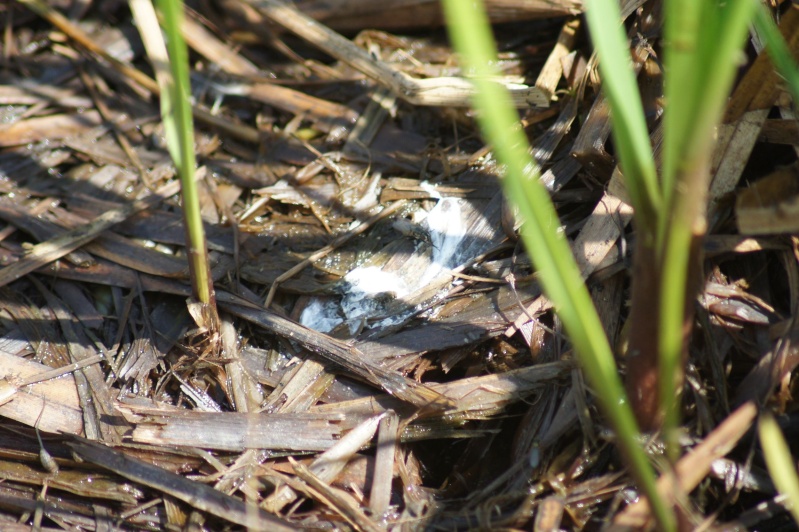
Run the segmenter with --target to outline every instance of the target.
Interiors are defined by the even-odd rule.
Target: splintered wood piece
[[[416,178],[390,177],[381,191],[380,200],[384,203],[402,199],[410,200],[415,199],[432,199],[439,196],[466,198],[472,200],[488,200],[495,196],[497,186],[495,182],[486,180],[482,177],[467,180],[460,178],[455,182],[444,184],[438,184],[433,187],[427,182],[421,182]]]
[[[242,82],[226,84],[208,81],[210,88],[220,94],[243,96],[270,106],[302,117],[313,122],[319,130],[328,133],[332,132],[340,136],[339,131],[346,131],[352,128],[358,117],[358,113],[347,106],[312,96],[291,88],[270,83],[260,82],[252,83]]]
[[[527,305],[541,294],[539,287],[535,284],[517,288],[516,294],[509,286],[501,286],[496,291],[477,293],[462,304],[454,304],[451,310],[446,305],[437,319],[420,326],[406,329],[374,340],[370,339],[359,341],[354,345],[361,351],[368,353],[373,360],[380,361],[390,368],[401,369],[412,363],[421,353],[456,347],[468,346],[490,337],[500,334],[506,329],[508,321],[524,313],[519,301]]]
[[[305,411],[311,406],[324,394],[335,378],[333,374],[326,371],[325,366],[316,360],[308,359],[290,370],[267,398],[264,405],[259,411],[264,411],[270,413],[289,413]]]
[[[416,79],[374,58],[370,54],[347,39],[280,0],[246,0],[249,4],[255,7],[274,22],[316,46],[333,57],[347,64],[390,89],[399,97],[414,105],[468,107],[475,90],[471,82],[464,78],[448,77]],[[525,108],[531,105],[543,107],[548,106],[549,100],[539,89],[518,83],[504,83],[510,93],[513,104],[520,108]]]
[[[781,78],[774,68],[767,54],[761,52],[748,69],[734,91],[727,106],[722,123],[727,124],[733,124],[741,119],[746,112],[770,108],[777,98],[781,90],[779,82]],[[780,20],[779,28],[790,50],[796,51],[799,44],[799,13],[794,9],[785,11]]]
[[[76,384],[84,419],[84,434],[92,439],[102,439],[109,442],[118,442],[127,428],[115,422],[120,418],[111,396],[111,391],[102,370],[94,364],[85,364],[81,371],[73,374]],[[63,302],[57,298],[34,276],[30,280],[44,297],[55,317],[66,341],[70,358],[77,363],[95,360],[97,354],[92,343],[80,327],[76,326],[76,321]]]
[[[83,109],[90,108],[93,104],[92,99],[76,93],[74,89],[40,84],[30,79],[8,79],[0,88],[0,105],[30,105],[57,102],[59,107],[66,108]]]
[[[776,144],[784,144],[788,145],[799,146],[799,123],[794,119],[767,119],[763,124],[758,141]]]
[[[581,18],[574,18],[567,21],[562,28],[555,45],[547,59],[539,74],[535,84],[536,88],[542,91],[544,96],[551,100],[563,74],[563,58],[569,54],[574,46],[581,22]]]
[[[789,246],[784,239],[779,237],[763,238],[744,237],[737,235],[709,235],[705,242],[705,252],[707,257],[713,257],[727,253],[749,253],[767,250],[787,250]]]
[[[222,71],[241,76],[258,75],[260,71],[255,65],[241,55],[232,47],[218,39],[216,35],[208,30],[198,22],[189,16],[183,19],[182,32],[188,46],[196,51],[210,61],[214,66]]]
[[[169,255],[147,247],[140,243],[107,230],[92,241],[85,244],[82,248],[90,253],[138,271],[160,276],[176,278],[188,278],[188,268],[185,258]],[[84,218],[64,209],[52,208],[53,219],[69,230],[86,226],[87,222]],[[45,219],[51,218],[48,216],[41,216]]]
[[[156,81],[126,62],[115,57],[97,43],[84,31],[46,3],[40,0],[19,0],[19,2],[47,20],[80,46],[106,60],[110,65],[124,76],[154,94],[159,94],[159,88]],[[228,117],[216,116],[209,112],[194,105],[192,109],[194,117],[207,125],[218,129],[247,142],[259,142],[261,135],[256,129],[242,124],[233,123]]]
[[[718,138],[713,156],[711,173],[713,177],[710,190],[711,212],[719,198],[733,190],[739,181],[770,110],[779,96],[781,79],[774,69],[767,54],[761,52],[744,75],[732,94],[722,122],[718,129]],[[799,50],[799,12],[795,10],[788,10],[780,21],[779,28],[790,49],[794,51]]]
[[[306,328],[253,303],[219,289],[217,293],[217,302],[231,313],[284,337],[298,341],[310,351],[361,378],[375,386],[422,408],[447,408],[450,401],[426,387],[391,370],[369,362],[360,351],[328,336]],[[90,266],[80,267],[59,263],[43,268],[41,272],[54,277],[89,283],[132,289],[190,297],[191,289],[186,284],[170,279],[137,273],[121,266],[102,261]]]
[[[41,415],[38,425],[41,430],[52,433],[83,434],[83,418],[74,377],[68,373],[86,364],[99,362],[100,358],[95,358],[79,364],[68,366],[67,374],[61,369],[56,369],[0,351],[0,391],[2,399],[0,406],[0,415],[20,422],[33,427]]]
[[[758,109],[745,112],[733,123],[719,125],[717,129],[717,141],[714,149],[711,173],[713,177],[710,185],[709,198],[712,210],[720,198],[734,190],[738,183],[755,145],[759,138],[760,131],[769,113],[769,109]]]
[[[362,448],[373,438],[384,415],[383,414],[367,419],[348,432],[334,445],[314,459],[308,469],[323,482],[330,483],[341,473],[358,451]],[[267,498],[264,508],[277,512],[295,500],[297,495],[289,486],[282,486]]]
[[[446,410],[454,406],[451,400],[430,388],[403,375],[373,362],[359,350],[329,336],[305,327],[255,305],[247,303],[233,296],[220,291],[217,295],[218,304],[229,312],[287,338],[298,342],[310,351],[349,371],[402,400],[425,410]]]
[[[185,230],[183,226],[183,218],[180,213],[161,210],[149,209],[133,215],[119,224],[115,231],[131,238],[149,240],[155,242],[181,246],[185,244]],[[70,196],[69,208],[70,212],[84,219],[89,219],[109,210],[120,208],[120,202],[105,201],[82,194],[76,193]],[[233,255],[235,248],[234,239],[229,228],[223,227],[218,225],[204,224],[209,250],[214,251],[219,251]],[[63,212],[58,210],[51,210],[55,213]]]
[[[103,120],[97,111],[86,111],[82,113],[49,115],[49,116],[30,118],[8,124],[0,124],[0,147],[19,146],[46,140],[51,142],[85,133],[87,129],[100,126]]]
[[[55,474],[43,471],[22,463],[5,460],[0,460],[0,469],[2,473],[4,482],[17,482],[25,484],[43,485],[87,498],[119,502],[129,505],[135,505],[143,495],[141,491],[128,484],[120,482],[109,475],[99,474],[95,471],[87,472],[80,470],[73,470],[61,469]],[[60,459],[58,461],[62,463],[69,461]]]
[[[565,504],[565,500],[560,495],[551,495],[542,500],[539,505],[534,522],[534,530],[542,532],[552,532],[561,530],[561,524],[564,512]]]
[[[604,146],[611,132],[611,125],[609,105],[603,93],[599,93],[596,98],[574,142],[572,154],[591,173],[601,180],[607,179],[608,172],[612,172],[615,161],[606,151]],[[645,39],[633,39],[634,45],[631,51],[633,61],[631,65],[636,77],[647,62],[651,60],[650,53],[651,48]],[[645,32],[643,28],[654,23],[660,17],[643,17],[641,21],[633,25],[630,32]],[[590,62],[595,62],[595,55]],[[628,34],[628,38],[634,36]]]
[[[369,418],[348,432],[333,446],[313,460],[309,468],[316,476],[325,482],[332,482],[343,470],[351,458],[372,439],[382,421],[387,417],[384,413]]]
[[[199,510],[204,511],[230,522],[253,529],[267,529],[279,532],[290,532],[296,529],[288,522],[264,511],[257,506],[225,494],[207,485],[190,480],[178,474],[169,472],[159,467],[127,455],[123,452],[82,438],[76,438],[68,444],[77,454],[87,461],[110,470],[129,480],[148,486],[180,500]]]
[[[760,235],[799,232],[799,167],[795,164],[789,167],[780,169],[765,177],[760,179],[749,187],[742,190],[738,193],[735,210],[737,227],[742,235]]]
[[[232,451],[242,451],[246,449],[278,449],[298,451],[316,451],[327,450],[342,436],[344,431],[359,421],[356,417],[346,420],[339,414],[307,414],[303,413],[281,414],[265,414],[222,412],[208,412],[136,407],[129,405],[118,406],[128,420],[135,425],[132,435],[134,441],[153,444],[192,447],[202,442],[202,448]]]
[[[386,89],[380,88],[370,92],[368,105],[358,118],[355,125],[347,138],[343,151],[345,153],[368,153],[368,147],[372,142],[380,129],[394,109],[396,109],[396,96]]]
[[[221,322],[220,333],[223,350],[222,355],[231,362],[225,363],[225,369],[228,379],[227,394],[231,403],[237,412],[246,413],[256,411],[263,400],[263,392],[258,383],[249,372],[245,371],[242,364],[240,349],[238,345],[238,332],[231,318],[225,315],[220,316]]]
[[[308,484],[310,493],[323,503],[338,513],[358,530],[370,532],[380,532],[382,529],[369,519],[363,511],[357,501],[347,492],[330,486],[315,475],[305,466],[289,457],[290,462],[299,478]]]
[[[611,132],[610,111],[608,102],[603,93],[599,93],[596,97],[577,135],[572,150],[572,154],[586,169],[589,173],[600,178],[608,173],[606,172],[613,167],[613,159],[605,150],[604,146]]]
[[[616,245],[626,226],[632,218],[633,212],[631,207],[620,199],[606,192],[597,205],[571,246],[581,274],[584,279],[599,268],[600,264]],[[527,308],[527,312],[519,315],[513,324],[505,332],[506,336],[511,336],[529,320],[528,314],[534,316],[552,307],[551,303],[545,296],[541,296]]]
[[[738,402],[751,401],[763,402],[783,379],[790,375],[799,364],[799,318],[795,313],[790,320],[788,329],[777,341],[775,345],[769,352],[765,353],[755,366],[744,378],[739,385],[736,398]],[[798,282],[795,265],[793,271],[789,270],[792,296],[796,291]],[[796,308],[792,309],[796,313]]]
[[[380,422],[378,436],[372,487],[370,494],[369,506],[375,519],[379,521],[388,509],[390,505],[396,449],[400,434],[400,420],[396,413],[389,410]]]
[[[577,116],[579,98],[570,97],[562,107],[560,113],[555,121],[545,132],[532,142],[532,156],[539,166],[543,166],[548,163],[555,153],[559,145],[570,129]]]
[[[565,377],[573,368],[573,364],[566,362],[553,362],[492,375],[463,379],[448,383],[430,385],[433,389],[456,401],[456,408],[447,412],[425,414],[425,419],[430,419],[435,416],[457,417],[467,419],[471,416],[480,419],[492,412],[497,412],[546,385]],[[328,413],[340,413],[346,416],[370,416],[383,413],[390,409],[402,412],[409,410],[401,402],[394,399],[379,396],[334,403],[315,405],[309,412]]]

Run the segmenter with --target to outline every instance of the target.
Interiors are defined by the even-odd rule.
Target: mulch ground
[[[200,330],[193,319],[179,191],[165,144],[153,74],[125,1],[4,2],[0,7],[0,472],[0,529],[51,530],[529,529],[544,530],[645,526],[649,517],[547,299],[542,296],[528,257],[517,239],[518,222],[499,191],[500,169],[480,137],[435,1],[298,0],[294,11],[275,1],[190,1],[184,33],[190,48],[201,203],[221,319],[219,331]],[[792,444],[798,427],[791,374],[798,362],[799,214],[796,209],[799,135],[793,108],[767,61],[751,43],[714,151],[705,270],[683,393],[683,457],[674,470],[683,490],[681,513],[689,528],[795,530],[768,476],[754,433],[758,405],[773,410]],[[513,87],[521,120],[611,341],[623,353],[633,231],[609,136],[609,117],[577,1],[537,2],[487,1],[499,48],[503,82]],[[626,2],[633,55],[655,145],[663,106],[657,11],[648,2]],[[792,47],[799,39],[799,19],[789,7],[780,26]],[[652,442],[653,463],[664,468],[663,450]]]

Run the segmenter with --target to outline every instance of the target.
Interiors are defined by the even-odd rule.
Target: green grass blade
[[[688,130],[693,111],[691,107],[696,104],[696,98],[691,96],[702,90],[701,73],[694,72],[698,45],[699,31],[701,20],[702,2],[694,0],[670,0],[664,4],[664,37],[668,45],[665,54],[667,76],[665,89],[668,112],[664,116],[664,134],[673,136],[674,132]],[[671,140],[664,141],[661,154],[661,182],[664,204],[671,205],[677,167],[680,161],[680,151],[683,146]],[[672,100],[667,99],[672,96]]]
[[[799,70],[792,54],[766,6],[767,5],[760,4],[755,15],[754,23],[757,30],[766,43],[767,51],[776,69],[785,79],[794,102],[799,102]]]
[[[747,27],[752,20],[753,0],[732,0],[724,3],[711,0],[671,0],[666,3],[665,38],[668,45],[665,51],[666,86],[665,91],[667,106],[664,118],[664,133],[662,171],[662,180],[666,209],[672,208],[674,190],[679,189],[676,176],[695,159],[704,155],[712,143],[712,131],[722,112],[738,65]]]
[[[538,170],[527,151],[527,141],[519,126],[518,116],[510,103],[510,98],[504,88],[490,80],[498,74],[492,66],[496,63],[496,51],[481,1],[463,3],[458,0],[443,0],[451,38],[469,71],[474,73],[474,82],[478,90],[474,100],[479,122],[486,138],[493,146],[497,158],[507,168],[503,183],[507,197],[516,204],[525,222],[522,231],[522,237],[539,274],[544,291],[553,303],[569,335],[585,374],[597,394],[600,404],[614,429],[640,487],[649,499],[655,514],[662,527],[667,530],[674,528],[673,514],[656,491],[654,473],[636,437],[639,433],[632,411],[626,400],[612,352],[597,314],[566,240],[559,231],[559,219],[547,192],[538,180]]]
[[[193,146],[193,124],[190,109],[190,93],[187,49],[180,30],[183,13],[181,0],[156,0],[156,4],[162,16],[161,23],[164,31],[168,37],[166,41],[171,75],[165,78],[167,91],[162,89],[161,104],[168,149],[176,165],[192,173],[196,164]]]
[[[719,121],[730,90],[754,6],[752,0],[731,0],[724,3],[690,0],[673,0],[667,4],[666,32],[671,44],[666,51],[666,102],[662,167],[664,187],[670,182],[664,210],[659,218],[658,243],[663,266],[660,290],[659,361],[659,395],[664,416],[664,433],[672,460],[677,457],[676,431],[679,424],[678,387],[681,381],[686,298],[693,298],[690,278],[701,265],[691,255],[695,238],[702,238],[706,229],[705,215],[707,190],[710,182],[709,167],[715,126]],[[685,21],[673,14],[676,10],[696,10],[697,21],[691,20],[691,28],[674,28]],[[693,38],[687,35],[689,29],[696,34]]]
[[[769,473],[779,492],[787,497],[786,505],[798,525],[799,523],[799,479],[795,462],[784,437],[777,423],[770,414],[765,414],[761,417],[758,427],[759,438]]]
[[[654,234],[656,226],[656,213],[661,211],[662,197],[657,180],[657,174],[644,113],[635,77],[630,67],[631,59],[626,36],[621,25],[621,15],[617,0],[590,0],[586,5],[586,18],[589,25],[592,43],[598,54],[603,90],[611,109],[614,144],[624,177],[624,181],[636,214],[636,223],[643,235]]]
[[[213,293],[209,272],[208,257],[196,183],[194,178],[196,163],[194,148],[194,131],[190,99],[189,69],[187,48],[181,32],[183,16],[183,3],[179,0],[158,0],[157,4],[162,15],[163,28],[169,39],[165,45],[151,0],[130,0],[130,5],[155,72],[160,89],[161,112],[168,149],[181,179],[184,219],[186,224],[188,257],[195,297],[204,304],[213,303]]]

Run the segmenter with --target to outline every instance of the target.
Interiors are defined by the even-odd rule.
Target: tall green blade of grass
[[[621,169],[625,177],[625,185],[635,212],[635,225],[646,239],[655,231],[657,216],[662,210],[662,194],[658,185],[656,168],[643,108],[634,74],[630,67],[631,60],[626,36],[621,25],[621,14],[617,0],[594,0],[587,3],[585,15],[591,31],[591,38],[599,58],[599,65],[603,81],[603,90],[613,114],[613,124],[620,123],[625,127],[613,127],[613,135]]]
[[[648,294],[633,293],[633,306],[640,304],[655,305],[658,310],[650,315],[658,321],[656,338],[646,339],[651,345],[635,345],[636,353],[657,353],[657,393],[671,459],[677,458],[676,429],[679,423],[678,394],[682,381],[682,358],[692,313],[693,298],[701,280],[701,241],[706,229],[705,210],[714,127],[719,119],[728,95],[754,4],[752,0],[668,0],[664,3],[666,100],[663,130],[662,172],[658,195],[662,202],[657,205],[653,225],[647,211],[643,219],[639,218],[640,198],[630,194],[636,213],[635,223],[639,246],[651,246],[651,253],[637,253],[635,272],[654,272],[651,282],[634,285],[634,290],[647,290]],[[606,21],[619,15],[615,0],[592,0],[588,3],[587,16],[593,42],[599,54],[604,91],[607,95],[630,89],[629,77],[620,76],[630,62],[626,41],[619,42],[620,30]],[[631,127],[640,132],[643,117],[629,112],[630,102],[639,100],[636,93],[630,99],[608,98],[611,108],[615,144],[626,185],[631,190],[639,187],[638,181],[649,182],[650,176],[637,170],[645,165],[630,158],[646,156],[643,152],[626,145]],[[651,309],[631,308],[631,315],[649,313]]]
[[[151,0],[130,0],[130,6],[155,72],[160,89],[161,111],[168,149],[181,179],[184,218],[187,234],[188,257],[194,292],[196,299],[211,308],[211,313],[215,315],[213,292],[198,193],[194,175],[196,163],[194,148],[194,131],[190,99],[189,69],[187,48],[181,32],[183,13],[183,5],[181,0],[156,0],[162,16],[163,28],[168,37],[165,45]]]
[[[758,435],[764,455],[768,471],[776,486],[778,491],[786,497],[786,505],[798,525],[799,523],[799,478],[796,465],[789,448],[777,423],[770,414],[764,414],[760,420],[758,428]]]
[[[522,231],[522,237],[539,274],[543,289],[554,305],[567,331],[581,365],[618,437],[634,476],[649,499],[661,527],[667,530],[674,529],[674,517],[655,489],[655,477],[645,453],[635,437],[639,434],[633,414],[626,400],[613,355],[600,321],[565,238],[561,233],[558,217],[547,192],[538,180],[539,172],[527,150],[528,144],[520,128],[517,115],[504,88],[490,80],[498,75],[493,66],[496,62],[496,52],[482,1],[443,0],[451,38],[467,69],[474,72],[474,82],[478,90],[474,102],[480,125],[486,138],[492,145],[497,158],[507,168],[503,184],[508,198],[516,204],[525,222]],[[654,173],[650,185],[641,187],[641,195],[654,195]]]
[[[626,387],[638,422],[645,430],[657,429],[660,423],[657,383],[658,368],[657,345],[657,306],[642,309],[643,301],[653,304],[657,290],[660,267],[656,258],[656,244],[658,223],[664,209],[664,197],[657,176],[655,162],[637,83],[631,66],[632,62],[617,0],[591,0],[586,3],[586,16],[592,41],[599,60],[598,64],[602,80],[602,88],[611,110],[611,120],[615,151],[635,214],[633,221],[636,234],[636,243],[632,284],[632,310],[627,324],[628,338]],[[636,190],[646,190],[648,194],[635,193]]]
[[[659,215],[658,250],[663,265],[659,298],[659,396],[664,417],[664,432],[671,459],[676,459],[678,454],[677,431],[680,422],[679,400],[687,335],[692,321],[694,299],[701,286],[702,242],[707,229],[706,210],[714,129],[721,117],[739,64],[738,60],[756,7],[752,0],[703,1],[691,0],[671,0],[666,2],[665,31],[666,102],[663,149],[662,178],[665,208]]]

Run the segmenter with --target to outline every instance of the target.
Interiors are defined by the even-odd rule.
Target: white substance
[[[313,298],[303,311],[300,317],[300,324],[314,330],[325,333],[332,330],[344,321],[343,317],[340,314],[338,301],[331,298]]]
[[[389,273],[373,266],[355,268],[343,277],[347,290],[339,305],[332,299],[314,299],[302,313],[300,323],[321,332],[328,332],[345,321],[352,334],[356,334],[369,318],[385,315],[387,301],[405,297],[421,288],[450,270],[459,266],[465,258],[460,248],[466,234],[461,212],[462,200],[457,198],[441,198],[439,193],[429,183],[423,182],[422,187],[441,199],[419,225],[429,233],[432,246],[430,263],[420,275],[404,280],[393,273]],[[412,311],[389,317],[374,325],[380,328],[401,323]]]
[[[404,282],[393,273],[385,272],[379,268],[372,266],[356,268],[349,272],[344,278],[350,285],[350,289],[346,299],[350,299],[357,294],[357,298],[361,298],[361,294],[375,295],[383,293],[389,294],[395,297],[401,297],[407,294],[408,290]]]
[[[428,214],[425,220],[433,247],[432,251],[431,262],[424,274],[420,277],[416,288],[421,287],[435,279],[446,270],[459,266],[462,258],[458,252],[461,243],[466,235],[466,231],[461,214],[461,200],[457,198],[443,198]]]
[[[341,303],[341,308],[346,318],[351,334],[355,334],[364,324],[365,320],[373,315],[380,314],[384,306],[383,301],[377,296],[384,295],[392,299],[404,297],[409,291],[403,280],[393,273],[387,273],[376,267],[361,267],[350,271],[343,279],[349,284],[349,288]]]
[[[440,192],[436,189],[434,185],[425,180],[420,183],[420,188],[428,192],[433,199],[442,199]]]
[[[408,289],[403,281],[393,273],[387,273],[376,267],[358,267],[349,272],[343,279],[348,286],[346,293],[340,303],[333,299],[314,298],[303,311],[300,317],[300,324],[321,332],[329,332],[342,323],[347,322],[351,334],[355,334],[367,318],[379,313],[384,305],[378,296],[383,295],[392,299],[407,295]]]

